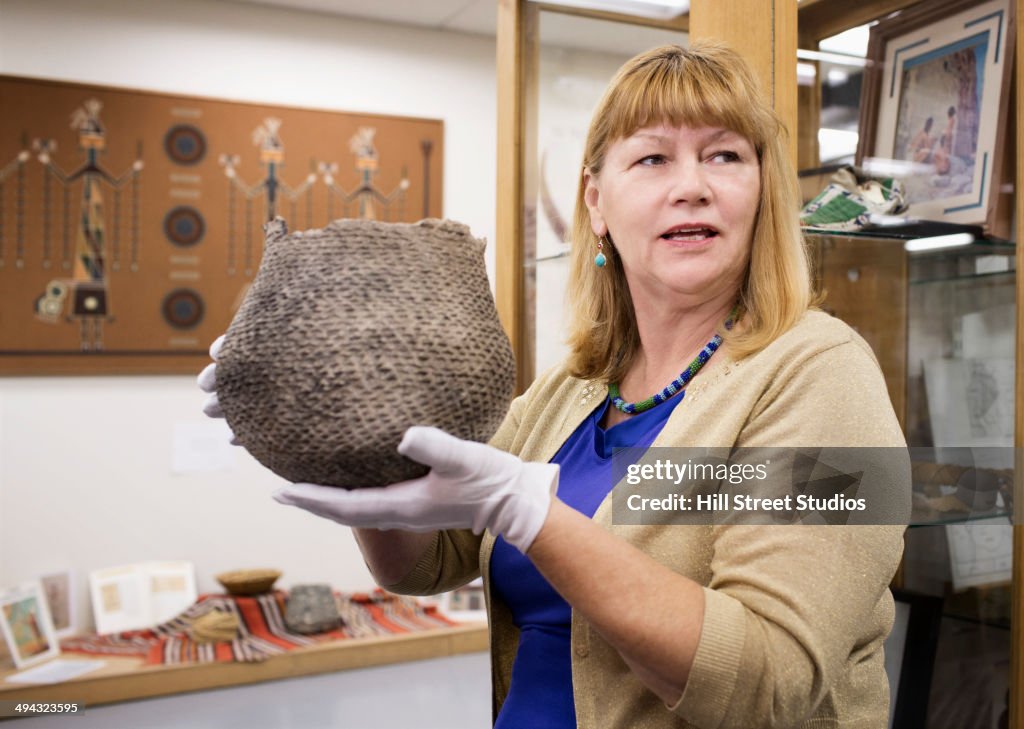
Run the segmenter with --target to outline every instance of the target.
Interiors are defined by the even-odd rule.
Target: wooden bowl
[[[269,592],[278,578],[282,575],[281,571],[273,569],[245,569],[227,572],[217,575],[216,578],[231,595],[255,595]]]

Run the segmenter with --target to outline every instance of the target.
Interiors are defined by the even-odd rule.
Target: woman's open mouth
[[[712,239],[718,235],[718,231],[713,227],[701,225],[689,225],[685,226],[677,226],[667,231],[660,236],[663,239],[676,242],[701,242]]]

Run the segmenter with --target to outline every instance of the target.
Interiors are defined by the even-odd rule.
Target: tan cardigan
[[[632,674],[616,651],[573,609],[571,631],[573,690],[579,728],[684,727],[754,729],[758,727],[833,727],[882,729],[887,723],[888,691],[882,649],[895,613],[888,586],[901,556],[903,526],[613,526],[610,495],[598,508],[593,521],[645,551],[652,558],[705,586],[706,607],[699,644],[686,687],[676,706],[667,707]],[[808,312],[795,327],[758,354],[734,362],[723,348],[718,368],[693,381],[653,446],[905,446],[875,355],[861,337],[840,321],[820,312]],[[466,530],[441,533],[411,573],[387,589],[406,594],[434,594],[456,588],[483,573],[491,628],[492,678],[495,712],[507,695],[519,636],[507,607],[491,595],[488,570],[494,535],[476,536]],[[559,367],[540,378],[514,404],[491,444],[531,461],[548,462],[607,392],[603,385],[576,380]],[[892,474],[893,487],[909,499],[909,470]]]

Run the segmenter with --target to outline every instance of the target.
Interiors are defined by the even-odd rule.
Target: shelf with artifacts
[[[75,701],[90,706],[204,690],[252,684],[267,681],[485,651],[488,645],[487,626],[480,623],[465,624],[398,635],[379,636],[327,642],[295,649],[255,663],[223,662],[168,665],[149,665],[141,658],[102,656],[103,666],[78,678],[51,684],[18,684],[6,680],[16,672],[8,659],[0,664],[0,702],[42,703]],[[61,660],[74,661],[94,660],[98,657],[67,654]]]

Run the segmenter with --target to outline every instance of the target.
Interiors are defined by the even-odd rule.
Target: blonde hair
[[[598,105],[588,131],[574,217],[569,286],[570,294],[569,367],[574,377],[619,383],[641,347],[626,277],[611,240],[605,243],[606,267],[600,269],[593,263],[598,240],[593,232],[585,200],[585,173],[599,175],[610,145],[644,127],[659,123],[693,126],[722,126],[743,135],[755,148],[760,164],[761,196],[754,229],[751,256],[739,296],[743,324],[742,331],[722,332],[734,356],[741,357],[757,352],[792,326],[813,303],[806,250],[798,219],[799,200],[796,174],[787,158],[784,142],[785,128],[762,96],[748,64],[736,53],[720,43],[700,42],[687,49],[674,45],[658,47],[634,57],[618,71]]]

